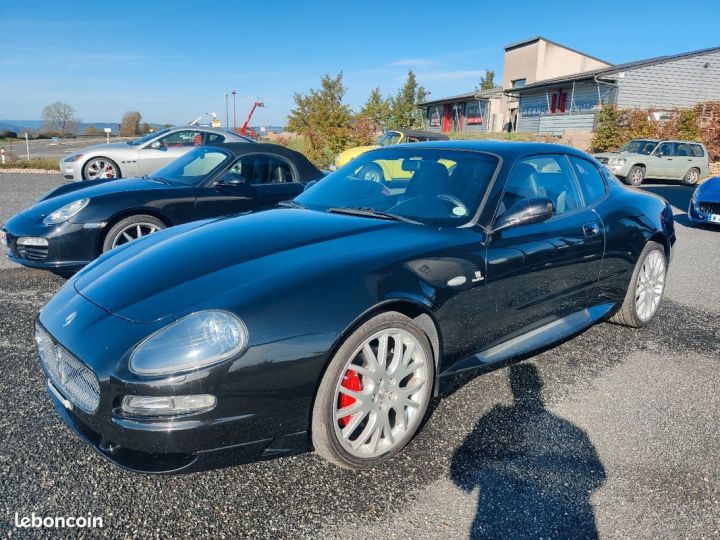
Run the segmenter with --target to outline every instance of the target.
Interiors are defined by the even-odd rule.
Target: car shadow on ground
[[[696,186],[687,186],[674,182],[658,180],[653,180],[651,185],[641,185],[640,189],[660,196],[667,200],[675,209],[686,212],[691,198]]]
[[[470,534],[471,538],[598,538],[598,533],[590,497],[605,481],[606,473],[595,448],[584,430],[546,410],[542,395],[543,384],[537,368],[530,364],[516,364],[509,367],[510,384],[513,396],[513,405],[497,405],[481,418],[459,448],[454,453],[450,469],[451,478],[458,487],[468,492],[478,489],[479,493],[476,513]]]

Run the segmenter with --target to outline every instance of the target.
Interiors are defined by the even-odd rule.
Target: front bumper
[[[50,227],[27,220],[17,220],[17,216],[5,225],[2,230],[5,235],[5,245],[8,251],[7,258],[11,261],[32,268],[70,272],[77,271],[97,257],[100,252],[100,243],[102,228],[96,227],[88,228],[86,224],[66,222]],[[23,246],[16,243],[20,237],[44,238],[48,242],[48,246]]]
[[[130,372],[127,367],[131,351],[137,343],[169,322],[169,317],[149,323],[135,323],[110,314],[76,292],[74,280],[69,280],[40,313],[38,321],[55,343],[68,351],[94,373],[98,380],[99,402],[94,412],[87,413],[72,404],[71,398],[56,387],[48,393],[65,423],[83,440],[103,456],[119,466],[132,471],[151,473],[186,472],[305,452],[309,446],[307,433],[314,390],[326,359],[326,355],[318,355],[317,341],[312,337],[300,336],[279,342],[251,345],[246,352],[234,360],[174,376],[140,377]],[[217,397],[217,406],[209,411],[174,417],[147,417],[129,416],[121,410],[122,398],[128,395],[187,395],[207,393]]]
[[[688,218],[692,223],[701,224],[707,224],[720,226],[720,202],[711,202],[701,201],[695,202],[691,199],[688,209]]]
[[[60,171],[64,179],[72,181],[82,181],[82,165],[81,161],[65,162],[63,158],[59,159],[59,165]]]

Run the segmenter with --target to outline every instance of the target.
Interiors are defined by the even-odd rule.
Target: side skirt
[[[439,377],[442,386],[443,380],[468,370],[481,368],[541,349],[579,332],[608,315],[615,304],[611,303],[605,303],[588,308],[548,322],[537,328],[481,351],[476,354],[454,364],[447,370],[441,373]]]

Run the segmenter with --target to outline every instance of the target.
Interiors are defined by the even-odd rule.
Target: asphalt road
[[[667,184],[644,188],[665,195],[678,210],[678,242],[670,270],[666,298],[652,327],[636,331],[604,323],[532,358],[504,366],[470,380],[445,399],[434,403],[424,428],[399,457],[375,470],[355,474],[335,468],[312,454],[191,475],[154,477],[124,473],[90,451],[61,424],[46,396],[32,341],[32,317],[63,281],[45,273],[7,266],[0,268],[0,503],[0,535],[19,536],[24,532],[13,527],[14,516],[102,515],[105,528],[73,532],[89,538],[164,538],[186,536],[213,538],[534,538],[716,538],[720,536],[720,375],[717,366],[720,355],[720,230],[688,228],[683,217],[691,189]],[[0,174],[0,223],[48,189],[59,176]],[[42,530],[47,538],[59,532]]]
[[[79,139],[61,139],[57,142],[48,139],[32,140],[28,142],[30,158],[58,158],[90,145],[101,144],[105,142],[105,138],[100,137],[96,139],[83,138]],[[21,159],[26,159],[28,149],[24,140],[8,142],[0,142],[0,148],[4,148],[7,153],[11,151]],[[124,139],[112,138],[110,142],[116,142]]]

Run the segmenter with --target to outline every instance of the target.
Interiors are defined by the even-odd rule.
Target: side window
[[[702,146],[698,144],[691,144],[690,147],[692,156],[695,157],[703,157],[706,155]]]
[[[683,143],[676,143],[676,155],[685,157],[690,156],[690,152],[687,144]]]
[[[672,143],[667,143],[667,142],[659,145],[658,149],[655,154],[661,154],[664,156],[670,156],[670,157],[675,155],[674,148],[674,144]]]
[[[215,133],[206,132],[205,145],[209,145],[220,144],[225,141],[225,136]]]
[[[162,139],[163,145],[167,147],[201,146],[203,142],[203,137],[201,132],[189,130],[185,130],[183,131],[178,131],[168,135]]]
[[[285,160],[275,156],[263,154],[253,154],[244,156],[237,160],[235,164],[230,168],[223,178],[224,181],[231,180],[236,182],[239,180],[246,183],[257,185],[283,183],[291,182],[295,181],[292,169],[289,164]]]
[[[591,204],[602,197],[605,193],[606,187],[605,183],[600,173],[594,165],[584,159],[573,156],[569,156],[569,158],[580,184],[580,188],[587,205]]]
[[[556,216],[581,207],[580,195],[564,155],[546,155],[544,156],[534,156],[517,162],[514,166],[507,181],[505,191],[498,210],[498,216],[509,210],[513,205],[526,198],[543,197],[550,199],[554,206]]]

